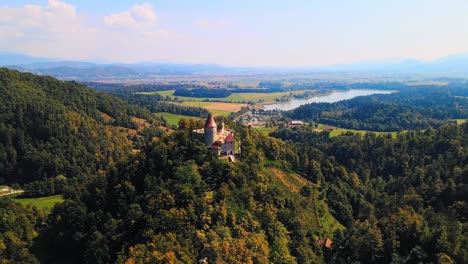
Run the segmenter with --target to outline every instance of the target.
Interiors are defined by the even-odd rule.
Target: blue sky
[[[386,1],[364,0],[315,0],[263,1],[259,0],[213,1],[163,0],[156,1],[98,0],[3,0],[0,4],[0,50],[4,51],[24,53],[36,56],[83,60],[100,58],[111,61],[128,62],[148,61],[186,63],[212,63],[241,66],[315,66],[350,63],[370,60],[414,58],[424,60],[431,60],[448,55],[468,52],[468,0],[439,1],[431,0],[398,0]]]

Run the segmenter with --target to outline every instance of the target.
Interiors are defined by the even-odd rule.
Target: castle
[[[209,115],[204,125],[204,128],[195,130],[194,132],[200,140],[202,139],[206,146],[213,152],[219,156],[227,156],[234,155],[235,151],[235,140],[233,132],[226,130],[224,125],[224,121],[222,121],[221,128],[219,132],[217,129],[217,125],[212,115]]]

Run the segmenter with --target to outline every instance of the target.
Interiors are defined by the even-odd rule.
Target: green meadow
[[[456,124],[460,125],[467,122],[467,119],[453,119],[458,123]]]
[[[330,131],[330,137],[335,137],[345,133],[350,132],[360,134],[362,135],[366,133],[374,133],[377,135],[384,135],[391,134],[392,138],[396,138],[398,132],[380,132],[364,130],[358,130],[342,128],[334,127],[332,131]],[[320,125],[325,127],[324,128],[325,130],[327,126],[325,125]]]
[[[270,103],[274,103],[275,99],[290,95],[291,94],[303,94],[307,92],[314,91],[312,90],[306,90],[287,92],[262,93],[234,93],[227,97],[223,98],[199,98],[195,97],[175,96],[174,95],[175,90],[169,90],[167,91],[145,92],[141,92],[140,94],[150,95],[154,94],[158,94],[162,96],[168,96],[172,98],[177,98],[184,101],[198,102],[202,102],[207,100],[224,102],[228,102],[243,103],[251,101],[256,103],[260,101]]]
[[[54,195],[52,196],[43,197],[31,198],[17,198],[11,199],[25,206],[31,204],[31,205],[36,207],[39,209],[52,209],[55,204],[65,201],[64,200],[62,195]]]
[[[180,119],[185,118],[183,119],[187,119],[196,118],[194,117],[184,115],[180,115],[164,112],[156,112],[158,113],[154,113],[157,117],[161,117],[161,116],[166,120],[169,125],[178,125]]]

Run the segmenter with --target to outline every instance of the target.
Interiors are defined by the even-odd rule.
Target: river
[[[285,102],[281,102],[264,106],[263,110],[276,110],[274,109],[286,111],[294,109],[302,105],[313,103],[331,103],[339,101],[351,99],[360,96],[366,96],[374,94],[390,94],[396,91],[379,90],[355,89],[344,91],[334,91],[329,94],[321,96],[317,96],[305,99],[295,99]]]

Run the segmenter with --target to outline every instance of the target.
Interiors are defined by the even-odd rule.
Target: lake
[[[331,103],[339,101],[351,99],[360,96],[366,96],[376,94],[388,94],[393,93],[396,91],[379,90],[355,89],[344,91],[334,91],[328,95],[318,96],[313,97],[305,99],[294,99],[286,102],[282,102],[264,106],[263,110],[276,110],[274,109],[286,111],[294,109],[302,105],[313,103]]]

